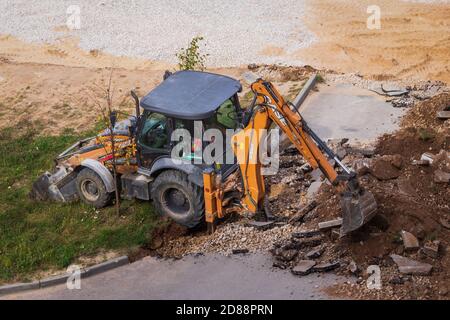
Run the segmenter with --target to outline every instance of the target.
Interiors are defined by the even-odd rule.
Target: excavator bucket
[[[358,229],[368,222],[373,218],[376,213],[377,205],[373,194],[367,191],[362,191],[361,193],[357,192],[355,193],[347,192],[343,195],[341,199],[341,203],[343,219],[341,229],[341,237],[349,233]]]

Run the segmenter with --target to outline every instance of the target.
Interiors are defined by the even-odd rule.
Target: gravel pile
[[[24,0],[0,1],[0,34],[10,34],[30,42],[54,42],[63,37],[71,36],[80,37],[80,46],[87,50],[97,49],[116,55],[133,56],[168,62],[176,62],[175,53],[182,47],[186,46],[194,36],[200,35],[205,37],[206,53],[210,54],[207,66],[234,66],[249,63],[292,63],[301,64],[301,61],[288,61],[289,59],[261,54],[261,51],[271,46],[283,48],[283,54],[288,54],[300,48],[310,45],[315,38],[303,25],[302,20],[305,10],[305,0],[283,0],[282,3],[269,0],[228,1],[210,0],[159,0],[155,1],[137,0],[105,0],[97,1],[79,0],[75,1],[67,0],[56,1],[46,0],[32,2]],[[77,3],[80,7],[81,30],[64,30],[68,15],[67,8]]]
[[[277,226],[267,230],[260,230],[250,226],[246,226],[243,221],[233,223],[229,223],[218,228],[212,235],[196,236],[187,236],[174,239],[171,240],[161,248],[158,253],[166,257],[179,257],[190,254],[218,253],[227,255],[233,253],[233,250],[247,250],[252,253],[261,252],[266,252],[271,249],[274,243],[291,238],[293,232],[298,231],[299,228],[288,224]]]

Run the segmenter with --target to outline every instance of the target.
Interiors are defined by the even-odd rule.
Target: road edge
[[[32,282],[11,284],[0,286],[0,296],[2,296],[14,293],[50,287],[65,283],[72,273],[65,273],[59,275],[37,280]],[[82,278],[87,278],[110,270],[126,265],[130,263],[129,256],[121,256],[116,258],[103,262],[99,264],[87,267],[82,269],[80,274]]]

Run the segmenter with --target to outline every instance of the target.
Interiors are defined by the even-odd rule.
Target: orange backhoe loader
[[[230,199],[237,200],[243,208],[255,214],[264,212],[265,187],[259,150],[266,138],[262,133],[276,124],[313,168],[319,168],[330,182],[341,192],[343,221],[341,231],[344,235],[359,228],[374,216],[377,206],[373,195],[360,187],[356,177],[309,127],[293,104],[284,100],[271,83],[259,79],[250,86],[255,96],[252,103],[248,108],[241,108],[238,95],[242,88],[239,81],[226,76],[204,72],[182,71],[172,74],[167,72],[163,82],[140,100],[132,90],[132,95],[136,103],[136,114],[115,124],[115,116],[111,117],[113,125],[113,134],[106,129],[96,137],[85,139],[76,143],[63,152],[55,159],[56,165],[52,172],[45,172],[33,185],[31,196],[38,200],[73,201],[79,199],[98,208],[108,205],[116,192],[128,199],[152,200],[158,212],[191,229],[205,220],[212,230],[216,219],[224,216],[229,210]],[[195,138],[196,127],[199,122],[201,128],[212,128],[221,132],[230,129],[235,133],[231,139],[231,147],[236,159],[229,163],[207,163],[195,161],[208,146],[201,138]],[[176,145],[172,138],[177,129],[188,131],[195,137],[181,155],[182,163],[173,157]],[[243,186],[237,194],[229,198],[231,179],[240,175]],[[116,177],[112,174],[112,140],[116,147],[115,157],[117,166]]]

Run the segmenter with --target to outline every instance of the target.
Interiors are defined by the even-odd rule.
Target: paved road
[[[179,260],[164,260],[148,257],[129,265],[89,278],[82,280],[81,290],[68,290],[65,285],[1,297],[5,299],[180,299],[184,300],[197,299],[218,299],[235,300],[258,299],[330,299],[322,290],[336,282],[347,280],[332,274],[313,274],[303,277],[294,276],[288,271],[272,268],[272,259],[269,255],[253,254],[251,255],[226,257],[221,255],[189,256]]]

